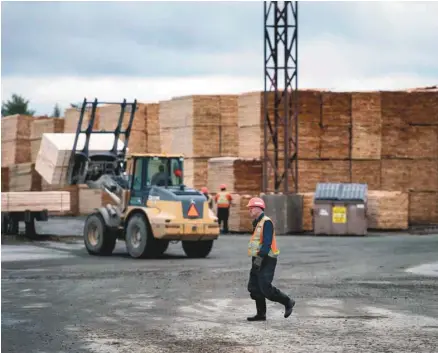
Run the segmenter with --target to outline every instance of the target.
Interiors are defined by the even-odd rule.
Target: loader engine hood
[[[188,188],[181,189],[180,187],[168,187],[170,188],[156,187],[155,186],[151,188],[149,195],[149,199],[159,198],[160,201],[180,201],[182,205],[182,209],[184,218],[191,218],[189,214],[190,211],[193,206],[194,205],[199,216],[194,218],[204,218],[204,204],[206,201],[206,197],[200,192],[194,189]]]

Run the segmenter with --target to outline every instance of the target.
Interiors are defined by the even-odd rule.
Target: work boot
[[[257,299],[256,302],[257,313],[255,316],[249,317],[246,319],[249,321],[266,321],[266,300],[264,299]]]
[[[290,316],[293,310],[293,308],[295,305],[295,301],[293,299],[289,299],[289,301],[285,306],[285,310],[284,317],[287,318]]]

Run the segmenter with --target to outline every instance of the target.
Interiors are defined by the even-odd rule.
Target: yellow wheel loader
[[[137,102],[110,103],[88,102],[84,99],[68,170],[68,184],[86,183],[90,188],[99,188],[105,191],[114,202],[101,207],[87,217],[84,227],[84,243],[90,255],[109,255],[113,252],[117,239],[125,240],[127,250],[132,258],[158,257],[166,251],[170,241],[181,241],[184,252],[189,258],[203,258],[208,256],[220,232],[216,217],[209,207],[205,196],[200,192],[184,185],[184,155],[146,154],[132,154],[126,157],[126,152],[131,128],[137,106]],[[98,104],[118,104],[122,107],[118,124],[114,131],[93,131],[93,125]],[[114,142],[112,147],[103,153],[90,151],[88,142],[100,134],[114,133]],[[91,104],[91,112],[88,127],[82,131],[82,121]],[[79,134],[85,134],[84,149],[77,150]],[[130,118],[126,128],[121,129],[126,110],[130,111]],[[119,145],[121,135],[124,139]]]

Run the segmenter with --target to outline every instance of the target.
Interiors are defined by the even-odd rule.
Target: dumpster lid
[[[315,191],[314,200],[325,200],[346,201],[350,201],[367,202],[367,194],[368,188],[367,184],[349,183],[318,183]]]

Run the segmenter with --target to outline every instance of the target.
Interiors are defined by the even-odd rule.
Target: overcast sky
[[[120,101],[124,98],[150,102],[181,95],[212,93],[233,93],[263,89],[263,4],[255,2],[190,3],[140,2],[1,2],[1,37],[2,101],[15,92],[31,100],[31,106],[39,114],[51,113],[56,102],[64,109],[72,102],[80,102],[84,97]],[[362,90],[399,89],[438,84],[438,3],[424,2],[364,2],[358,3],[299,2],[299,87],[338,90]]]

